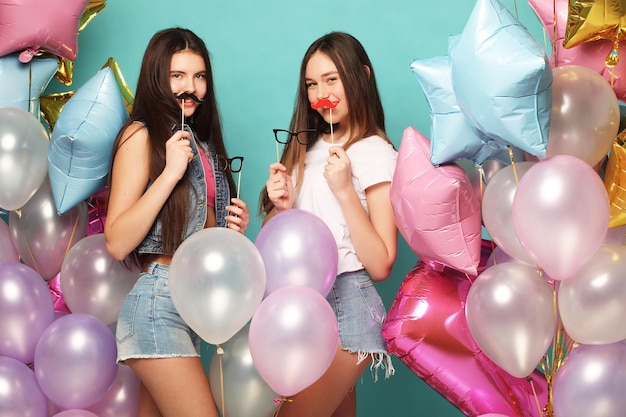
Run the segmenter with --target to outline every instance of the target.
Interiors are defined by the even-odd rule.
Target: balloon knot
[[[276,405],[280,404],[282,402],[293,402],[293,400],[288,398],[280,397],[282,398],[274,398],[273,401]]]
[[[217,345],[216,348],[216,352],[219,356],[220,355],[224,354],[224,351],[220,345]]]

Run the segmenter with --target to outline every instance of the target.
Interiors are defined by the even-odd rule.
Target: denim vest
[[[206,222],[207,210],[206,176],[198,149],[199,143],[206,155],[212,156],[209,160],[213,170],[215,181],[216,196],[215,207],[217,227],[226,227],[225,216],[228,214],[225,207],[230,203],[230,188],[224,172],[217,169],[217,157],[214,146],[211,142],[207,145],[203,142],[197,141],[194,132],[185,124],[184,129],[192,134],[191,145],[194,156],[188,166],[189,178],[192,188],[190,186],[190,205],[185,239],[194,233],[203,229]],[[163,254],[162,239],[162,220],[160,214],[146,236],[137,248],[138,254]]]

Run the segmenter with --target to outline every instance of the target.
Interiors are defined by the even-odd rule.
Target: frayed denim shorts
[[[168,284],[168,276],[169,266],[152,262],[146,272],[141,273],[136,283],[125,299],[117,321],[116,334],[118,353],[117,361],[122,364],[126,359],[141,358],[198,357],[200,350],[200,338],[184,321],[178,313],[172,301]]]
[[[358,363],[369,357],[373,358],[371,369],[376,372],[373,377],[377,378],[377,372],[380,367],[384,368],[386,378],[395,372],[386,348],[386,344],[382,336],[382,326],[387,313],[382,300],[371,279],[365,270],[341,273],[337,278],[327,298],[337,318],[339,338],[342,349],[351,352],[358,352]]]

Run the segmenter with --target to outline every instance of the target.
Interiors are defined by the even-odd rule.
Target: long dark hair
[[[201,56],[205,62],[206,70],[207,91],[203,102],[196,110],[193,116],[193,129],[199,141],[213,144],[218,155],[228,156],[224,145],[220,120],[214,88],[212,69],[208,51],[205,42],[190,30],[182,28],[169,28],[157,32],[150,40],[143,57],[134,100],[129,122],[120,132],[113,149],[118,150],[124,129],[134,122],[138,121],[144,124],[148,130],[151,150],[150,171],[150,181],[155,180],[165,167],[165,142],[173,135],[172,126],[178,123],[181,110],[170,87],[170,65],[172,56],[179,51],[188,50]],[[176,186],[160,212],[161,218],[167,220],[162,222],[162,235],[163,253],[172,255],[185,236],[190,201],[189,196],[190,183],[187,172],[184,177]],[[231,188],[231,196],[235,189],[231,173],[227,171],[226,175]]]
[[[346,150],[356,142],[368,136],[378,135],[390,142],[386,135],[384,112],[377,86],[373,66],[362,44],[352,35],[342,32],[331,32],[321,37],[311,44],[304,56],[301,65],[295,108],[290,125],[290,131],[298,131],[306,129],[315,129],[316,133],[309,134],[307,145],[302,145],[294,140],[285,146],[281,159],[290,175],[297,167],[299,174],[297,178],[296,190],[301,186],[306,151],[325,133],[329,132],[330,126],[317,111],[311,108],[308,98],[306,82],[306,67],[313,54],[319,51],[328,56],[336,66],[343,85],[349,108],[349,122],[351,129],[351,135],[343,146]],[[259,215],[268,214],[273,207],[265,187],[261,192],[259,203]]]

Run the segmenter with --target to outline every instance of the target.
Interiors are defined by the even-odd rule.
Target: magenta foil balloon
[[[31,268],[17,262],[1,262],[0,270],[0,355],[7,356],[28,364],[33,361],[36,346],[41,335],[53,321],[54,317],[53,301],[49,289],[41,276]]]
[[[328,295],[334,283],[337,274],[338,252],[337,246],[332,233],[326,224],[317,216],[302,209],[292,209],[280,213],[267,222],[256,237],[255,244],[262,256],[266,270],[266,288],[264,298],[276,290],[283,287],[295,285],[302,285],[312,288],[324,296]]]
[[[35,351],[35,375],[42,390],[51,401],[62,409],[84,408],[93,404],[101,398],[112,385],[117,371],[116,358],[117,354],[115,337],[105,324],[95,317],[86,314],[74,313],[57,318],[42,334]]]
[[[3,417],[47,417],[48,405],[47,400],[37,383],[35,376],[29,367],[15,359],[4,356],[0,356],[0,397],[0,415]]]

